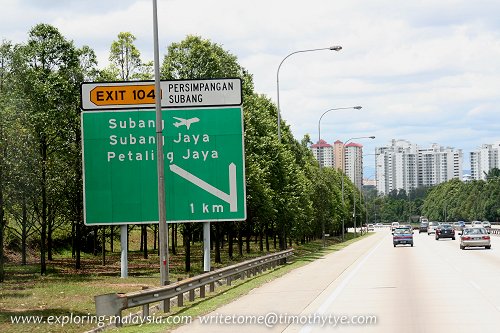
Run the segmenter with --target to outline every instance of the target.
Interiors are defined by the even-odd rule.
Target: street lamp
[[[324,48],[308,49],[296,51],[295,51],[289,54],[285,57],[283,58],[278,67],[277,72],[276,78],[277,80],[277,104],[278,112],[277,117],[278,139],[280,143],[281,141],[281,132],[280,128],[281,116],[279,92],[280,92],[279,87],[279,74],[281,66],[286,59],[295,54],[300,53],[311,52],[315,51],[328,50],[339,51],[343,48],[340,46],[333,46]]]
[[[318,144],[321,140],[321,121],[324,115],[330,111],[348,109],[356,109],[358,110],[362,108],[361,106],[354,106],[350,107],[347,107],[333,108],[325,111],[320,117],[318,123]],[[319,165],[321,170],[322,165],[321,156],[322,158],[321,149],[319,149]]]
[[[322,168],[322,148],[320,144],[321,138],[321,121],[324,115],[331,111],[349,109],[354,109],[358,110],[362,108],[361,106],[354,106],[350,107],[346,107],[332,108],[325,111],[320,117],[318,123],[318,158],[320,171]],[[325,247],[325,222],[323,218],[322,220],[322,237],[323,247]]]
[[[351,138],[343,143],[342,145],[343,149],[343,157],[345,160],[344,148],[346,144],[353,140],[360,139],[375,139],[375,136],[365,136],[361,137],[357,137]],[[345,170],[342,170],[341,181],[342,202],[342,206],[344,210],[345,209],[344,190],[344,178]],[[342,241],[346,240],[345,239],[345,223],[344,214],[342,214]],[[345,169],[345,162],[344,165],[343,169]]]

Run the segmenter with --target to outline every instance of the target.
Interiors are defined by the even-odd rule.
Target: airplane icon
[[[179,121],[177,122],[172,124],[176,127],[179,127],[184,125],[189,130],[191,124],[194,123],[199,122],[200,120],[200,119],[196,117],[188,119],[173,117],[175,119]]]

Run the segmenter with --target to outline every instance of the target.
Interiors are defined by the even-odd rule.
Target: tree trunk
[[[242,227],[242,223],[239,223],[238,228],[238,246],[239,256],[242,257],[243,255],[243,236]]]
[[[251,252],[250,246],[251,236],[251,232],[250,228],[247,228],[246,237],[246,252],[249,253]]]
[[[153,250],[157,251],[157,237],[158,229],[158,225],[155,224],[153,228],[155,229],[153,231],[154,235],[154,239]]]
[[[184,236],[185,258],[185,270],[186,272],[190,272],[190,251],[191,241],[190,243],[191,226],[188,222],[183,225],[185,226],[184,231]]]
[[[76,227],[74,219],[72,222],[71,220],[71,239],[72,255],[72,259],[74,259],[76,254],[75,253],[75,243],[76,237],[75,232]]]
[[[23,266],[27,264],[27,260],[26,256],[27,248],[26,244],[27,236],[27,212],[26,201],[23,197],[22,216],[22,229],[21,238],[22,258],[22,264]]]
[[[266,241],[266,251],[269,252],[270,250],[269,235],[269,229],[266,227],[265,237]]]
[[[0,165],[0,282],[3,282],[5,278],[4,263],[4,236],[3,232],[5,228],[6,222],[4,219],[5,213],[4,209],[3,188],[3,170],[1,162]],[[3,155],[5,156],[5,151]]]
[[[49,205],[48,210],[47,231],[47,257],[48,261],[53,261],[52,252],[53,254],[53,238],[52,240],[54,220],[53,210],[50,206],[52,205]]]
[[[143,225],[142,227],[143,231],[143,255],[144,259],[148,259],[148,254],[147,237],[147,225]]]
[[[4,219],[4,212],[2,204],[0,202],[0,282],[4,282],[5,278],[4,261],[5,261],[4,252],[4,230],[6,222]],[[1,190],[0,191],[0,201],[2,201],[2,197]]]
[[[172,236],[171,253],[172,255],[176,255],[177,254],[176,249],[178,243],[177,234],[178,228],[178,224],[174,224],[172,228]]]
[[[215,223],[215,263],[221,263],[220,245],[220,236],[219,227],[219,223]]]
[[[101,244],[102,250],[101,248],[102,254],[102,265],[105,266],[106,264],[106,245],[105,247],[106,241],[106,237],[105,226],[102,226]]]
[[[113,253],[114,249],[114,227],[112,224],[110,227],[110,252]]]
[[[234,222],[230,222],[229,221],[227,230],[228,232],[228,255],[230,259],[233,259],[233,242],[234,244],[233,237],[233,232],[232,223]]]
[[[81,236],[80,238],[81,230],[80,221],[76,221],[75,231],[76,239],[75,246],[76,244],[76,253],[75,268],[77,269],[81,269]]]
[[[93,228],[93,255],[96,256],[98,255],[98,228],[99,227],[95,226]]]
[[[47,226],[47,178],[46,174],[47,162],[47,146],[46,141],[43,135],[41,139],[41,144],[42,166],[41,175],[42,205],[42,215],[41,228],[40,251],[40,263],[41,267],[40,271],[41,275],[46,275],[46,248]]]

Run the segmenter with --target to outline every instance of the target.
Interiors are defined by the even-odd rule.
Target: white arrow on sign
[[[226,202],[230,205],[230,212],[237,212],[237,202],[236,179],[236,167],[234,163],[230,163],[229,166],[229,194],[226,193],[209,184],[203,180],[174,164],[170,164],[170,170],[178,175],[183,178],[189,181],[202,189]]]

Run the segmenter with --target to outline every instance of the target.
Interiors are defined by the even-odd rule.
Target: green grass
[[[47,276],[40,276],[38,264],[23,266],[10,263],[6,265],[6,281],[0,284],[0,333],[11,333],[23,331],[38,332],[81,332],[95,328],[96,324],[78,325],[67,325],[29,324],[11,324],[10,316],[69,316],[72,312],[74,316],[91,316],[95,314],[94,296],[109,293],[128,292],[140,290],[142,286],[158,286],[159,282],[158,256],[151,250],[148,259],[143,259],[142,254],[137,251],[129,253],[129,279],[120,279],[120,256],[118,252],[107,254],[107,265],[102,267],[100,256],[82,255],[82,269],[78,271],[73,268],[74,264],[70,253],[62,253],[54,256],[54,261],[49,262]],[[185,304],[184,308],[173,308],[169,315],[189,315],[195,317],[209,312],[247,293],[252,289],[322,256],[326,253],[339,250],[355,240],[348,240],[344,243],[339,243],[339,239],[329,239],[327,248],[323,249],[321,241],[312,242],[295,247],[293,262],[256,277],[234,281],[232,286],[224,286],[216,288],[216,293],[210,294],[204,299],[198,299],[194,302]],[[183,271],[184,265],[182,248],[179,248],[178,254],[170,259],[170,280],[174,281],[190,276]],[[227,256],[227,248],[221,251],[223,264],[215,265],[215,268],[229,265],[262,255],[255,249],[259,245],[252,242],[252,250],[250,254],[230,260]],[[201,243],[195,243],[191,250],[193,254],[191,275],[201,273],[202,269],[202,258]],[[148,324],[141,327],[141,332],[160,332],[170,328],[163,325]],[[137,332],[137,326],[131,325],[116,330],[122,332]],[[138,312],[140,308],[134,308],[122,313]],[[347,235],[348,239],[352,237],[351,233]]]

